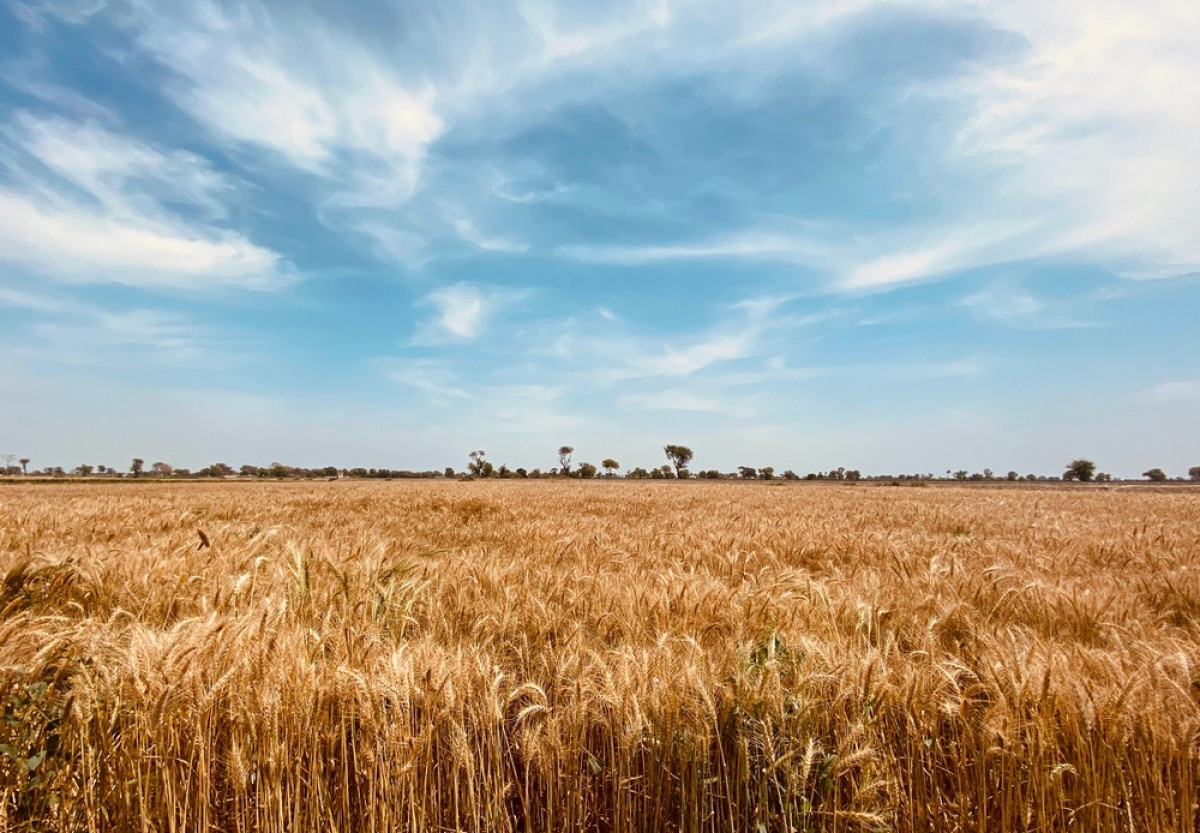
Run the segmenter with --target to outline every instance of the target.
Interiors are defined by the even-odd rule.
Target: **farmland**
[[[1068,830],[1195,831],[1200,825],[1200,489],[890,487],[871,485],[495,481],[479,482],[124,484],[0,488],[0,829],[196,831],[547,831]]]

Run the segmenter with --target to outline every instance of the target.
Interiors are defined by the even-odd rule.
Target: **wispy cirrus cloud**
[[[1048,298],[1037,294],[1013,280],[996,280],[963,298],[958,303],[979,319],[996,322],[1015,329],[1041,330],[1082,328],[1101,326],[1082,312],[1089,299],[1069,298]]]
[[[467,362],[466,366],[444,359],[388,357],[374,359],[375,366],[386,379],[420,395],[426,405],[439,410],[441,423],[463,433],[485,438],[499,433],[564,430],[578,427],[586,422],[579,415],[572,413],[564,400],[570,386],[500,381],[473,362]]]
[[[391,205],[405,201],[416,186],[421,161],[427,147],[445,127],[436,110],[436,91],[430,84],[403,80],[393,68],[313,16],[278,14],[262,4],[247,4],[234,9],[209,1],[193,5],[156,4],[136,6],[128,20],[140,47],[174,74],[165,88],[170,96],[219,140],[255,146],[276,152],[291,165],[338,181],[338,190],[330,198],[345,206]]]
[[[600,314],[611,326],[581,334],[576,326],[554,339],[550,351],[568,362],[585,366],[577,371],[593,383],[608,385],[650,380],[680,380],[702,375],[707,379],[719,378],[716,371],[743,373],[748,371],[748,365],[769,360],[778,340],[787,340],[840,317],[840,310],[832,308],[813,313],[796,308],[797,295],[756,295],[720,306],[718,322],[697,332],[687,331],[669,338],[651,338],[629,331],[627,324],[615,316]]]
[[[457,373],[444,361],[433,359],[407,359],[388,358],[375,360],[375,364],[386,379],[418,390],[440,402],[447,403],[459,400],[470,400],[474,395],[464,387]]]
[[[132,359],[159,365],[198,368],[213,368],[227,365],[245,350],[247,344],[214,327],[172,310],[143,308],[109,308],[59,295],[0,287],[0,307],[20,310],[24,315],[20,333],[6,346],[9,352],[46,363],[85,366],[110,366]]]
[[[95,310],[85,317],[72,322],[45,322],[32,325],[33,336],[42,342],[41,355],[57,357],[61,361],[83,364],[106,364],[114,361],[113,351],[132,350],[143,355],[148,354],[153,362],[169,365],[205,366],[214,367],[227,363],[232,351],[232,345],[204,326],[196,324],[177,314],[158,310],[135,309],[123,311]],[[89,348],[80,351],[80,344]]]
[[[1142,391],[1142,397],[1151,402],[1162,404],[1176,404],[1200,401],[1200,381],[1192,380],[1184,381],[1168,381],[1150,387]]]
[[[965,105],[968,113],[943,161],[950,170],[966,172],[987,189],[986,198],[962,200],[952,217],[933,217],[913,226],[913,233],[931,242],[919,249],[899,248],[857,266],[842,282],[846,287],[883,289],[993,264],[1049,256],[1087,258],[1132,279],[1160,279],[1200,272],[1200,245],[1190,230],[1200,212],[1200,197],[1191,185],[1200,178],[1200,166],[1192,150],[1200,139],[1200,116],[1167,91],[1186,88],[1197,69],[1190,33],[1200,26],[1200,8],[1165,1],[1140,4],[1102,3],[1083,15],[1075,5],[1023,3],[962,8],[1022,37],[1030,44],[1023,59],[917,87],[913,92],[945,97]]]
[[[44,27],[48,18],[56,18],[72,24],[82,23],[105,8],[108,0],[62,0],[62,2],[44,2],[40,0],[17,0],[13,5],[15,14],[29,25],[38,28]]]
[[[745,358],[751,354],[753,339],[749,334],[715,335],[711,338],[681,347],[667,346],[660,352],[640,357],[632,363],[631,370],[650,376],[672,376],[685,377],[716,364]]]
[[[28,6],[32,14],[74,21],[105,15],[132,36],[137,52],[168,71],[164,92],[224,147],[265,152],[317,179],[317,214],[332,228],[370,238],[379,256],[418,270],[462,244],[483,253],[546,253],[597,265],[647,265],[680,260],[730,260],[812,266],[835,291],[876,292],[948,277],[983,266],[1067,254],[1103,263],[1129,278],[1153,279],[1195,272],[1200,260],[1190,229],[1198,210],[1192,149],[1200,138],[1200,118],[1160,90],[1186,86],[1195,67],[1185,34],[1197,28],[1196,10],[1165,0],[1140,4],[1103,3],[1088,14],[1027,2],[986,7],[966,0],[911,0],[887,6],[848,0],[814,10],[773,3],[747,10],[690,4],[626,3],[614,14],[591,13],[571,4],[483,5],[464,1],[451,7],[457,49],[444,39],[445,19],[421,9],[375,9],[372,20],[399,31],[399,48],[389,48],[353,16],[334,22],[305,7],[277,8],[265,3],[136,4],[121,14]],[[849,220],[817,205],[791,209],[762,192],[772,180],[803,188],[826,185],[802,160],[806,152],[827,153],[829,144],[851,148],[891,133],[911,138],[899,147],[924,173],[898,218]],[[819,136],[809,146],[773,147],[753,126],[776,106],[782,118],[823,102],[854,102],[858,134]],[[546,239],[532,214],[548,200],[560,201],[584,217],[609,212],[619,234]],[[599,112],[615,130],[605,158],[594,131],[587,153],[567,153],[551,140],[580,138],[561,122],[580,101]],[[772,198],[759,213],[738,205],[731,227],[686,209],[714,198],[757,202]],[[813,233],[779,233],[780,219],[813,226]],[[859,164],[872,173],[879,159],[850,157],[828,161]],[[670,221],[683,208],[692,228],[685,234]],[[796,89],[811,88],[812,102],[790,100]],[[925,137],[919,131],[933,119],[940,135]],[[645,217],[653,220],[641,234],[626,233]],[[753,142],[740,157],[738,129]],[[912,183],[884,181],[883,189],[912,188]],[[514,205],[532,216],[506,217]],[[725,144],[696,143],[711,134]]]
[[[77,311],[85,308],[84,306],[65,298],[3,287],[0,287],[0,305],[37,313],[68,313]]]
[[[433,307],[435,314],[420,324],[413,339],[414,344],[424,345],[471,341],[483,335],[491,321],[503,310],[529,295],[528,290],[516,290],[500,287],[487,287],[465,282],[445,286],[430,293],[421,299],[421,305]]]
[[[17,113],[2,131],[13,150],[21,153],[66,184],[72,185],[90,197],[107,213],[117,217],[135,218],[167,213],[167,204],[193,210],[203,220],[222,219],[228,215],[223,200],[234,192],[234,184],[216,170],[202,157],[181,149],[161,150],[92,120],[75,120],[23,111]],[[15,162],[9,166],[18,182],[34,185],[41,179],[31,166]]]
[[[568,244],[556,248],[558,255],[597,264],[641,266],[670,261],[717,259],[805,264],[825,273],[835,291],[865,293],[952,278],[966,271],[1013,262],[1064,256],[1100,264],[1129,279],[1160,279],[1200,272],[1200,251],[1191,230],[1200,207],[1193,184],[1200,176],[1192,149],[1200,139],[1200,117],[1164,90],[1186,88],[1197,67],[1186,36],[1200,24],[1198,10],[1163,0],[1136,7],[1109,2],[1082,16],[1074,6],[1020,3],[986,7],[964,2],[909,2],[891,6],[886,14],[870,3],[841,3],[828,14],[775,10],[790,23],[768,32],[751,28],[734,41],[748,49],[813,38],[813,54],[844,74],[833,83],[850,83],[862,66],[890,72],[901,103],[891,102],[879,129],[916,129],[905,122],[938,112],[940,136],[919,149],[928,170],[925,191],[937,195],[928,207],[915,192],[905,219],[882,224],[869,221],[820,227],[816,235],[785,235],[754,222],[738,234],[719,233],[649,242]],[[922,67],[947,47],[931,41],[928,59],[902,52],[885,28],[913,30],[916,45],[937,30],[983,43],[1009,44],[982,61],[969,54],[954,72],[930,73]]]
[[[663,378],[686,378],[711,367],[751,357],[756,349],[754,335],[749,333],[713,332],[689,335],[668,340],[654,339],[618,331],[581,333],[570,331],[560,335],[546,348],[536,348],[538,352],[551,354],[573,374],[591,383],[608,386],[640,380]]]
[[[622,394],[617,399],[618,407],[629,410],[684,411],[715,414],[721,414],[743,418],[752,418],[759,412],[744,401],[726,399],[707,395],[683,388],[674,387],[662,390],[640,393]]]
[[[516,254],[525,252],[529,249],[529,245],[497,236],[490,236],[481,231],[473,220],[466,217],[460,217],[452,221],[452,225],[462,239],[484,252]]]
[[[559,247],[555,252],[561,256],[597,264],[628,265],[641,265],[672,261],[712,259],[739,259],[773,261],[793,263],[827,264],[834,255],[829,242],[822,242],[813,235],[808,238],[761,232],[747,232],[741,234],[685,243],[650,245],[576,245]]]
[[[219,224],[225,213],[222,198],[231,185],[202,158],[184,151],[163,151],[99,125],[20,112],[0,132],[6,153],[0,164],[10,183],[0,187],[0,260],[68,283],[105,283],[193,291],[239,288],[258,290],[275,289],[291,280],[290,267],[280,255]]]
[[[137,225],[73,206],[42,206],[23,196],[0,190],[0,259],[72,283],[117,283],[135,286],[200,291],[233,287],[260,290],[275,288],[288,280],[277,254],[249,242],[235,233],[215,233],[199,240],[177,226]]]

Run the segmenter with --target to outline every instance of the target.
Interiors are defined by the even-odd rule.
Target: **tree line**
[[[579,479],[610,478],[639,479],[667,479],[829,481],[889,480],[904,481],[952,480],[957,481],[1047,481],[1112,482],[1113,476],[1099,470],[1090,459],[1078,458],[1065,465],[1062,475],[1022,475],[1013,469],[1001,476],[988,467],[979,472],[946,470],[944,477],[930,473],[864,475],[858,470],[843,467],[801,475],[788,468],[779,473],[774,466],[739,466],[730,472],[711,469],[692,472],[690,465],[695,455],[688,446],[673,444],[662,447],[667,463],[650,467],[637,466],[620,473],[621,465],[615,458],[604,458],[598,466],[588,461],[573,462],[575,447],[564,445],[557,449],[558,465],[544,469],[494,465],[483,449],[470,451],[466,471],[458,472],[451,465],[440,470],[413,470],[384,468],[296,467],[273,461],[269,466],[243,465],[237,468],[219,462],[194,471],[159,461],[146,465],[144,458],[133,458],[127,470],[102,465],[82,464],[68,471],[58,466],[29,471],[30,458],[11,454],[0,455],[5,464],[0,474],[9,476],[84,477],[279,479],[391,479],[472,478],[527,479],[562,477]],[[1154,467],[1141,474],[1149,482],[1183,481],[1185,477],[1170,477],[1162,468]],[[1200,465],[1187,469],[1187,480],[1200,481]]]

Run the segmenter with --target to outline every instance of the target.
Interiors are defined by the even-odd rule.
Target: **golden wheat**
[[[877,486],[508,481],[492,482],[14,486],[0,490],[0,828],[109,831],[557,831],[1060,830],[1197,831],[1200,819],[1200,492],[1023,488],[886,488]]]

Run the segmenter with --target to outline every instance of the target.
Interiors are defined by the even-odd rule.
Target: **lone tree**
[[[485,456],[487,451],[481,450],[476,450],[469,453],[470,462],[468,469],[473,476],[483,476],[486,463]]]
[[[1095,473],[1096,467],[1094,462],[1090,460],[1081,458],[1071,461],[1067,466],[1063,478],[1065,480],[1078,480],[1082,482],[1087,482],[1092,481]]]
[[[575,448],[565,445],[558,448],[558,454],[560,462],[560,474],[565,477],[570,477],[571,456]]]
[[[137,477],[141,475],[144,469],[144,460],[140,458],[132,458],[130,470],[133,476]]]
[[[690,448],[680,445],[666,445],[663,450],[674,469],[677,477],[686,477],[685,470],[693,458],[693,452]]]
[[[21,458],[19,462],[22,468],[23,475],[27,476],[28,474],[27,468],[29,463],[31,462],[30,458]],[[1198,476],[1193,479],[1200,479],[1200,476]],[[1196,470],[1200,473],[1200,468]]]
[[[1155,467],[1143,473],[1143,476],[1153,482],[1165,482],[1168,478],[1167,474],[1160,468]]]
[[[601,465],[605,469],[607,476],[612,477],[617,469],[619,468],[619,463],[614,459],[608,458],[603,460]]]
[[[1188,475],[1190,480],[1196,481],[1200,481],[1200,466],[1193,466],[1188,469]]]

